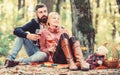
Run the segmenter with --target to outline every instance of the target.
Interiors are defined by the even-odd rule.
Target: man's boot
[[[73,60],[72,53],[71,52],[70,45],[68,39],[64,38],[63,39],[61,43],[62,49],[64,53],[69,66],[69,69],[72,70],[77,70],[77,67]]]
[[[6,58],[4,66],[5,68],[9,67],[13,67],[19,64],[19,62],[7,59]]]
[[[79,41],[77,41],[73,44],[72,48],[74,52],[74,55],[76,59],[77,65],[81,70],[89,70],[89,65],[84,59],[83,54],[80,48],[80,44]]]

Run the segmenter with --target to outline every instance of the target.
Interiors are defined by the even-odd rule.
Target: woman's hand
[[[49,47],[49,52],[50,52],[54,53],[56,49],[56,47],[51,47],[50,49]]]
[[[49,61],[52,62],[54,61],[52,60],[56,47],[51,47],[47,50],[49,50]]]

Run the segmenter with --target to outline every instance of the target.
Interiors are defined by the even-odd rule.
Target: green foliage
[[[25,8],[20,8],[22,9],[18,10],[17,1],[15,0],[9,0],[7,3],[6,0],[2,1],[4,0],[0,0],[0,10],[1,8],[0,13],[0,57],[5,56],[6,56],[11,48],[11,46],[15,38],[15,35],[14,37],[13,32],[14,28],[22,25],[32,17],[30,16],[30,18],[28,14],[27,16],[24,14],[22,13],[28,13],[28,12],[29,11],[25,11],[24,12]],[[29,13],[30,14],[30,11]]]
[[[118,21],[118,25],[119,23],[117,30],[118,30],[118,34],[120,37],[120,21]],[[119,18],[119,20],[120,20],[120,19]]]
[[[72,26],[72,22],[71,15],[70,3],[69,0],[67,0],[67,1],[62,3],[61,6],[61,10],[60,8],[61,12],[60,10],[61,20],[61,24],[68,30],[71,35],[72,35],[72,29],[71,31]]]
[[[1,36],[0,45],[0,53],[4,56],[5,56],[9,49],[9,43],[13,40],[8,37],[12,35],[3,35]]]
[[[4,2],[2,1],[4,0],[0,0],[0,3]]]
[[[0,62],[0,66],[1,65],[4,63]]]

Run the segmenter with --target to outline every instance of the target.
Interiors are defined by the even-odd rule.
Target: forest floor
[[[21,64],[19,65],[18,65],[14,67],[8,68],[4,68],[2,65],[0,68],[0,75],[120,75],[120,69],[99,69],[95,70],[83,71],[79,70],[75,71],[69,71],[71,70],[67,69],[68,65],[66,65],[54,64],[54,66],[52,65],[51,67],[51,64],[33,64],[27,65]]]
[[[29,65],[21,64],[20,64],[14,67],[8,68],[3,67],[5,66],[0,66],[0,75],[120,75],[120,68],[118,69],[98,69],[86,71],[76,70],[78,71],[70,71],[67,67],[69,66],[67,65],[63,65],[59,64],[55,65],[57,64],[52,65],[49,63],[41,64],[33,63]],[[27,57],[24,50],[22,50],[18,55],[18,57],[24,56]],[[4,59],[5,61],[5,56]],[[2,58],[1,60],[3,60]]]

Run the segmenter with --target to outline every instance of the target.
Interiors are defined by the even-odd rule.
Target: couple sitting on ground
[[[19,59],[16,61],[14,61],[14,60],[17,55],[17,53],[13,52],[8,56],[5,63],[6,67],[11,67],[11,63],[13,67],[14,66],[21,62],[28,64],[31,62],[41,62],[48,61],[60,64],[64,64],[68,63],[69,65],[69,69],[71,70],[75,70],[79,69],[84,70],[89,70],[89,65],[84,59],[82,52],[80,48],[80,44],[79,41],[76,40],[75,37],[71,37],[66,29],[60,26],[60,15],[56,12],[52,12],[50,13],[49,14],[47,18],[47,14],[41,19],[41,17],[40,16],[38,22],[42,22],[36,25],[38,25],[38,26],[42,24],[43,23],[47,24],[43,26],[44,28],[39,32],[40,36],[39,35],[35,35],[37,36],[32,38],[39,39],[40,43],[39,42],[40,47],[40,49],[38,45],[37,47],[31,40],[32,39],[28,39],[30,34],[33,35],[34,35],[33,32],[28,33],[24,33],[24,34],[23,38],[19,37],[19,42],[26,43],[28,44],[25,44],[30,46],[24,47],[28,50],[26,50],[29,56],[30,57],[26,58]],[[39,10],[39,14],[46,13],[47,13],[47,10],[46,6],[44,5],[37,5],[36,10],[36,14]],[[25,28],[25,26],[21,27],[24,29],[21,30],[20,28],[16,29],[15,33],[17,36],[17,31],[26,31],[24,28]],[[31,43],[35,48],[34,50],[32,47],[32,51],[30,45]],[[36,28],[34,27],[36,26],[32,25],[33,28]],[[27,27],[30,28],[27,30],[31,30],[31,28]],[[22,32],[20,33],[23,34]],[[32,54],[29,54],[30,53]],[[13,56],[14,55],[16,56]]]

